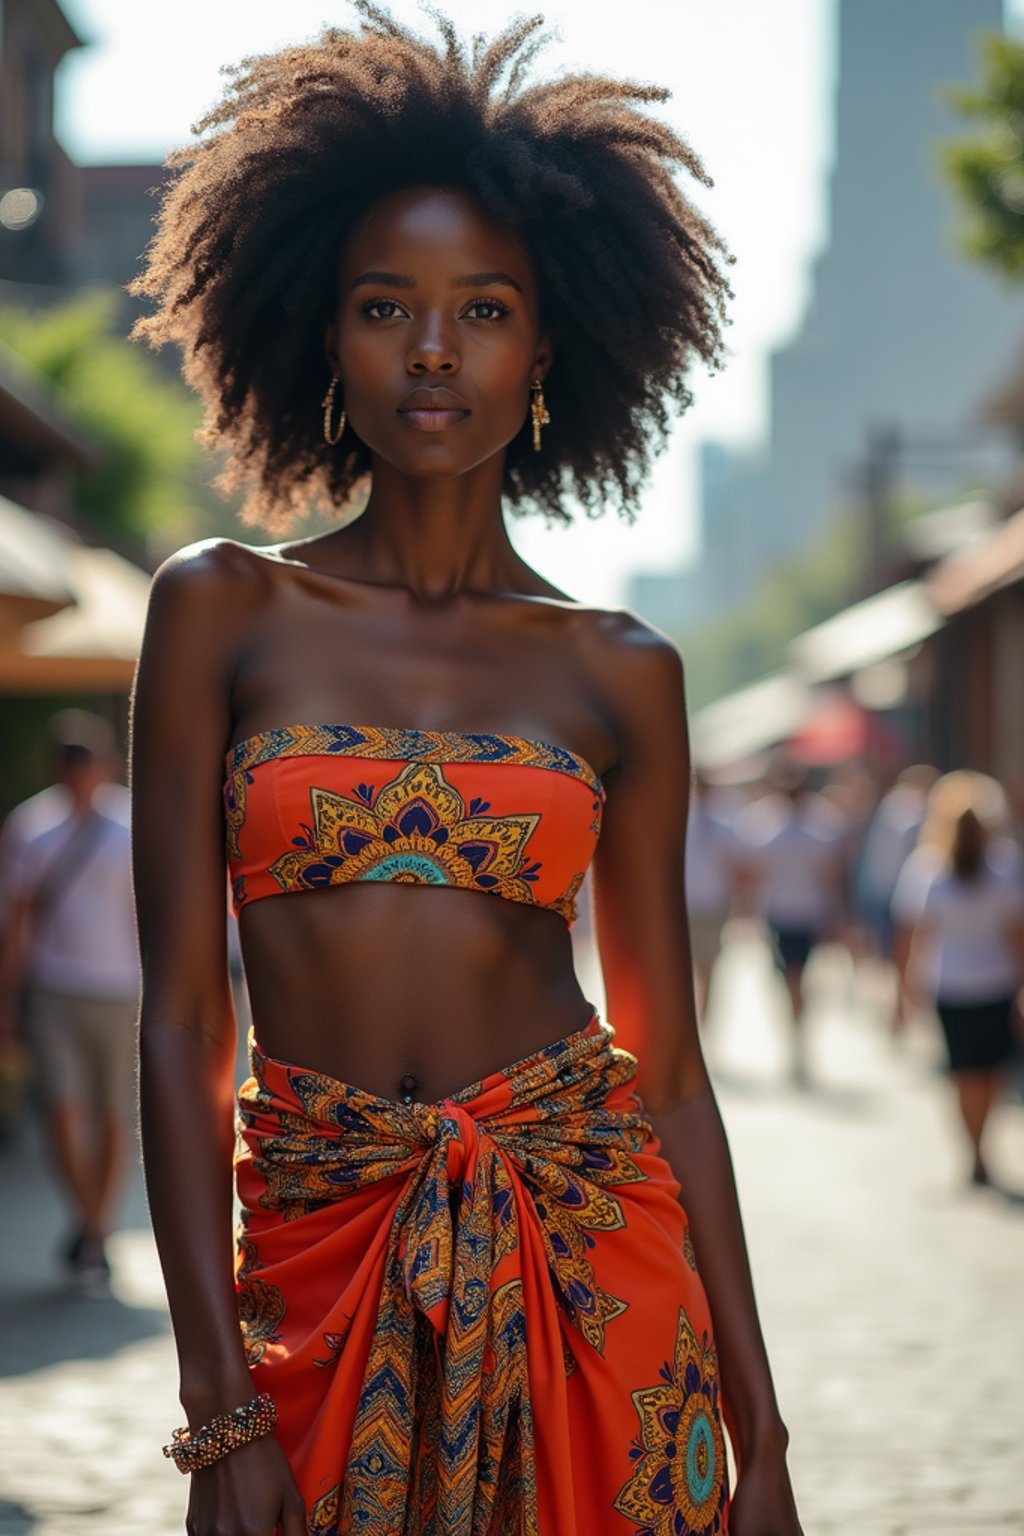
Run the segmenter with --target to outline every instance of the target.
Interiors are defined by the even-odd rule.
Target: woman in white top
[[[894,895],[894,915],[913,927],[904,969],[911,986],[929,992],[941,1024],[960,1110],[973,1152],[972,1182],[989,1183],[982,1147],[984,1129],[1014,1049],[1015,995],[1024,976],[1024,894],[1018,862],[1007,856],[991,829],[985,808],[972,784],[983,777],[959,775],[935,786],[941,803],[954,788],[960,806],[939,821],[945,829],[945,845],[931,843],[931,870],[923,875],[919,859],[904,871]]]

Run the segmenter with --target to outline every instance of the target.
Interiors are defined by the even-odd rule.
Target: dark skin
[[[729,1153],[697,1038],[683,884],[689,757],[681,661],[673,646],[630,614],[584,608],[540,578],[512,549],[500,512],[505,447],[526,420],[531,384],[554,364],[551,344],[540,323],[537,273],[523,241],[462,193],[423,187],[391,195],[374,206],[341,253],[336,313],[324,347],[351,425],[372,451],[374,487],[365,513],[334,533],[257,550],[226,540],[195,545],[166,562],[155,578],[132,715],[136,883],[143,965],[141,1088],[146,1175],[180,1356],[182,1402],[193,1425],[251,1395],[233,1296],[230,1225],[234,1020],[225,958],[224,755],[230,744],[277,724],[340,722],[510,733],[554,741],[582,754],[603,777],[608,796],[592,876],[595,922],[610,1018],[624,1044],[643,1042],[639,1088],[681,1188],[715,1321],[727,1418],[741,1471],[730,1524],[734,1536],[801,1536],[784,1457],[786,1442],[756,1313]],[[402,1076],[415,1075],[420,1099],[435,1100],[585,1025],[593,1010],[575,980],[568,927],[556,913],[457,890],[368,883],[254,902],[241,912],[241,936],[258,1040],[266,1052],[397,1099]],[[193,1476],[188,1527],[193,1536],[300,1536],[302,1505],[276,1442],[264,1438]],[[398,413],[414,388],[450,389],[468,411],[434,429]]]

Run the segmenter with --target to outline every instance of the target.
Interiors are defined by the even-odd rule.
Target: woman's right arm
[[[226,887],[222,787],[224,756],[231,730],[230,691],[239,640],[253,593],[239,546],[207,542],[171,556],[154,577],[132,702],[131,771],[134,885],[142,970],[140,1033],[140,1112],[146,1184],[179,1358],[181,1402],[192,1428],[249,1400],[253,1393],[240,1332],[234,1287],[232,1248],[232,1172],[236,1028],[227,962]],[[270,1535],[276,1527],[303,1536],[305,1523],[300,1500],[277,1443],[266,1437],[237,1450],[193,1476],[188,1525],[194,1536]]]

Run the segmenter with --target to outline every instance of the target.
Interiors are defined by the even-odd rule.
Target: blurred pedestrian
[[[5,894],[5,921],[0,956],[0,1039],[22,1031],[34,1060],[51,1153],[74,1218],[63,1255],[70,1270],[85,1288],[104,1290],[110,1273],[106,1247],[123,1178],[134,1110],[133,1068],[139,970],[131,887],[129,793],[116,779],[119,765],[113,733],[103,718],[82,710],[65,710],[50,722],[56,784],[13,810],[0,847],[0,883]]]
[[[901,870],[916,844],[924,820],[927,795],[938,777],[938,770],[926,764],[915,764],[904,769],[891,787],[881,798],[870,821],[863,847],[853,878],[854,909],[859,922],[869,934],[875,954],[887,960],[893,957],[893,924],[891,902]]]
[[[972,1154],[971,1181],[977,1185],[991,1182],[982,1144],[985,1128],[1015,1049],[1015,997],[1024,976],[1024,895],[1019,856],[993,812],[1001,797],[996,783],[985,776],[960,772],[939,780],[932,793],[920,853],[907,863],[894,896],[894,911],[908,929],[908,941],[901,948],[904,983],[910,997],[925,996],[933,1003],[944,1035],[949,1067]]]
[[[723,814],[714,799],[714,785],[698,770],[693,779],[687,828],[685,872],[691,953],[698,1018],[703,1024],[712,970],[721,949],[723,928],[733,903],[742,856],[742,848],[731,820]]]
[[[811,953],[820,942],[841,932],[845,913],[845,872],[846,824],[844,817],[825,797],[810,790],[807,772],[797,765],[784,765],[774,774],[774,791],[755,800],[737,817],[736,830],[744,849],[743,883],[768,930],[777,967],[781,971],[789,997],[793,1027],[793,1078],[799,1085],[807,1082],[806,1041],[803,1026],[805,1004],[804,973]]]

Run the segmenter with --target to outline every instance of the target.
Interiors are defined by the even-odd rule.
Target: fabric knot
[[[450,1098],[444,1100],[439,1125],[439,1138],[444,1144],[446,1156],[446,1169],[448,1180],[452,1184],[462,1179],[479,1139],[478,1123],[458,1104]]]

